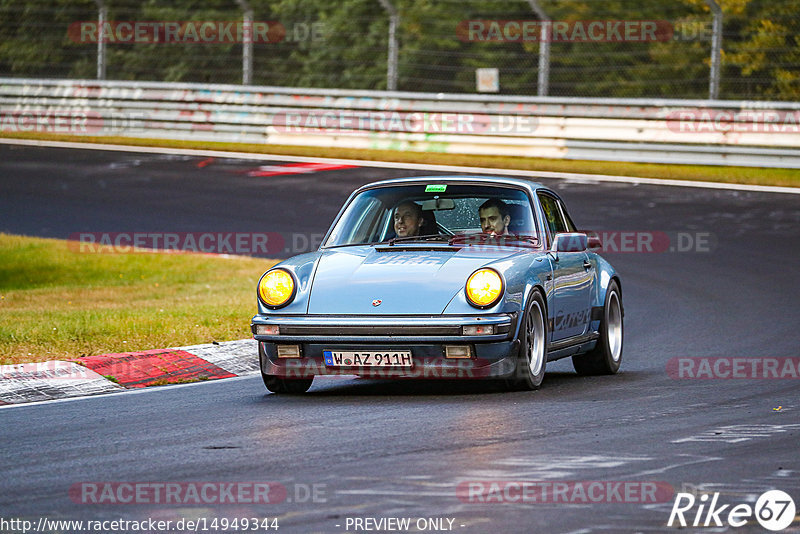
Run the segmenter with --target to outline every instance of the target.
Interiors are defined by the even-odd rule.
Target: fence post
[[[388,55],[387,66],[387,90],[392,91],[397,91],[397,74],[398,50],[396,34],[399,18],[399,13],[389,0],[378,0],[389,15]]]
[[[538,96],[547,96],[549,87],[550,48],[550,32],[551,20],[538,3],[538,0],[528,0],[529,5],[541,22],[541,28],[539,48],[538,78],[537,89]]]
[[[247,0],[236,0],[243,11],[242,54],[242,85],[248,85],[252,84],[253,59],[253,11]]]
[[[98,10],[97,56],[96,60],[97,62],[97,80],[104,80],[106,77],[106,44],[103,35],[103,28],[106,22],[107,16],[107,8],[104,3],[104,0],[95,0]]]
[[[715,0],[705,0],[713,14],[712,29],[711,63],[710,67],[709,84],[709,99],[714,100],[718,99],[720,82],[720,65],[722,42],[723,13],[720,7]]]

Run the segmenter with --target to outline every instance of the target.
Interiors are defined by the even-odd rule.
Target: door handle
[[[592,265],[588,260],[584,260],[583,265],[583,267],[587,270],[591,269]]]

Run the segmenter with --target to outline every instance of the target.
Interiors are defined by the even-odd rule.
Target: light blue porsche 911
[[[509,389],[536,390],[542,382],[547,362],[570,356],[579,374],[613,374],[620,368],[623,344],[623,309],[620,278],[608,261],[591,251],[600,241],[577,230],[560,197],[550,189],[526,180],[499,177],[437,176],[394,179],[365,185],[352,194],[336,218],[318,250],[285,260],[262,275],[257,287],[258,314],[253,317],[251,329],[258,342],[261,370],[266,388],[275,393],[301,393],[307,391],[316,375],[356,375],[385,378],[501,379]]]

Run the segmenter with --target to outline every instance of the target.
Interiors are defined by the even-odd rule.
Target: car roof
[[[500,176],[472,175],[437,175],[433,176],[419,176],[388,179],[370,183],[358,188],[358,191],[378,187],[394,185],[405,185],[421,183],[479,183],[489,185],[510,185],[519,187],[530,190],[532,192],[538,189],[550,189],[537,182],[519,178]]]

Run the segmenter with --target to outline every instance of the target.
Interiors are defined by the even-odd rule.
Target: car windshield
[[[369,244],[386,242],[391,245],[399,242],[440,241],[463,245],[482,243],[516,246],[540,246],[529,198],[525,191],[511,187],[488,185],[439,183],[435,182],[390,186],[366,190],[352,199],[323,245],[325,247]]]

